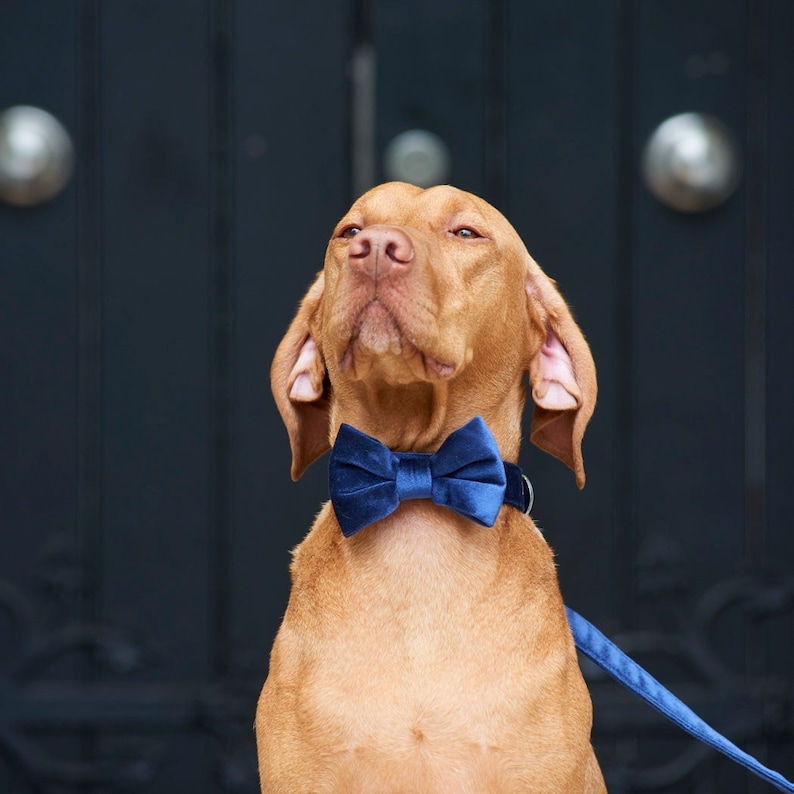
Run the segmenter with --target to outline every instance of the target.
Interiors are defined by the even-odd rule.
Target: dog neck
[[[492,405],[456,398],[457,394],[466,392],[453,382],[423,382],[397,386],[373,380],[352,382],[337,390],[330,417],[330,437],[335,438],[342,423],[346,423],[380,440],[384,445],[397,452],[435,452],[449,435],[476,415],[482,416],[495,438],[503,460],[517,462],[521,436],[521,416],[525,399],[525,388],[521,382]]]

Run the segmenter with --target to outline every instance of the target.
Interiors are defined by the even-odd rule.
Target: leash
[[[567,617],[577,649],[619,682],[636,694],[689,734],[722,753],[749,770],[781,791],[794,794],[794,784],[777,772],[766,767],[710,726],[638,664],[628,656],[592,624],[573,610],[566,607]]]

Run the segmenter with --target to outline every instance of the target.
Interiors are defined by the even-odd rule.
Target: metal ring
[[[524,510],[524,514],[529,515],[534,503],[534,490],[532,485],[530,481],[526,475],[522,473],[522,478],[524,483],[525,491],[525,497],[528,497],[528,501],[526,509]]]

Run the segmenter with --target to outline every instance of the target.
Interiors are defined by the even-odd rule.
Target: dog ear
[[[321,271],[308,291],[275,354],[271,368],[271,386],[278,409],[288,432],[292,454],[291,477],[296,481],[311,463],[329,449],[329,425],[330,387],[321,350],[309,329],[320,327],[324,286],[324,277]]]
[[[560,459],[574,471],[578,488],[584,487],[585,475],[581,446],[582,438],[596,403],[597,389],[595,366],[588,344],[553,281],[540,268],[530,256],[526,280],[527,299],[531,302],[530,317],[538,316],[544,329],[545,339],[529,363],[529,374],[534,410],[530,434],[531,441],[545,451]]]

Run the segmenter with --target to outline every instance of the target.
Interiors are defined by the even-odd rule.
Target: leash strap
[[[688,733],[729,757],[781,791],[794,793],[794,785],[777,772],[769,769],[752,756],[742,750],[710,726],[589,622],[567,606],[566,611],[576,646],[580,651],[614,678],[643,699]]]

